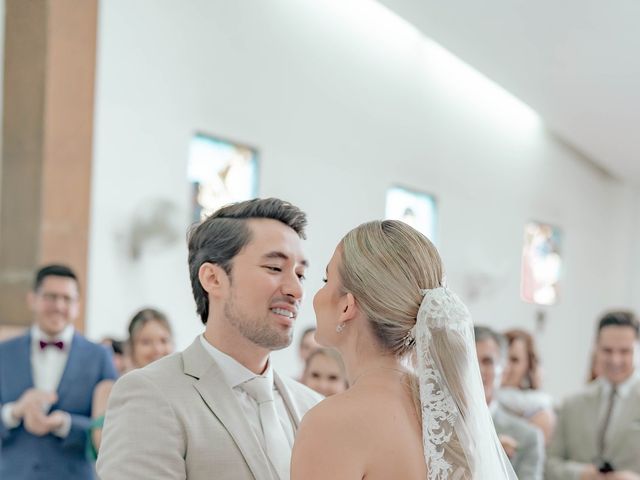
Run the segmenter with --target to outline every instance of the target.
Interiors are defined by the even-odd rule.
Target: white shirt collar
[[[629,378],[620,384],[616,386],[617,394],[620,398],[624,398],[628,395],[635,385],[640,379],[638,372],[634,372]],[[602,376],[598,380],[602,386],[604,397],[608,396],[610,393],[612,388],[612,384]]]
[[[75,330],[72,324],[68,324],[58,335],[54,336],[50,336],[40,329],[36,324],[31,327],[31,339],[33,345],[39,345],[40,340],[47,341],[62,341],[64,345],[64,351],[68,351],[71,345]]]
[[[228,385],[232,388],[236,387],[258,376],[250,370],[245,367],[232,357],[222,352],[208,342],[204,337],[204,335],[200,335],[200,339],[201,343],[205,349],[219,366]],[[268,378],[273,384],[273,370],[269,361],[266,370],[261,376]]]

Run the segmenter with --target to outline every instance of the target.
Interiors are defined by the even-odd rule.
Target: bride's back
[[[365,436],[365,444],[369,446],[364,452],[362,461],[365,466],[365,479],[370,480],[397,479],[420,480],[426,479],[426,467],[423,449],[421,423],[405,376],[397,372],[373,371],[363,377],[342,400],[345,410],[361,411],[356,417],[357,427]]]
[[[366,372],[347,392],[326,399],[307,414],[296,439],[297,443],[306,444],[306,455],[315,455],[329,460],[322,463],[322,471],[318,471],[318,461],[307,461],[294,453],[293,478],[314,478],[384,480],[392,479],[423,480],[427,477],[423,450],[421,425],[407,380],[407,374],[389,369],[379,369]],[[316,465],[314,472],[304,470],[311,465]]]
[[[343,356],[352,387],[345,393],[322,402],[305,416],[295,441],[292,465],[292,480],[380,480],[384,479],[425,480],[428,471],[436,478],[459,478],[516,479],[515,475],[495,433],[487,407],[477,362],[470,315],[460,299],[443,287],[443,271],[438,252],[426,237],[402,222],[386,220],[366,223],[349,232],[341,241],[328,265],[325,285],[313,298],[318,328],[316,337],[321,344],[338,349]],[[401,369],[405,361],[413,363],[420,375],[420,388],[410,388],[410,375]],[[425,411],[429,424],[423,437],[419,410]],[[425,449],[430,461],[425,461]]]

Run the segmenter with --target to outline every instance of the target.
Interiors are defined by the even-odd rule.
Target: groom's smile
[[[293,326],[298,315],[300,303],[304,295],[303,282],[308,263],[302,252],[300,239],[293,229],[277,221],[269,219],[251,219],[247,223],[252,235],[249,243],[234,257],[228,279],[228,288],[224,311],[225,316],[241,335],[257,345],[272,350],[284,348],[290,344],[293,333]]]

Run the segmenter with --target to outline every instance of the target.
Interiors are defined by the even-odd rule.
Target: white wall
[[[4,75],[4,58],[5,36],[5,0],[0,0],[0,91],[4,91],[3,87]],[[2,154],[2,135],[0,135],[0,179],[2,178],[2,167],[3,163],[1,158]],[[3,106],[4,95],[0,95],[0,111],[4,111]],[[0,118],[0,131],[2,131],[3,126],[2,122],[3,118]],[[2,197],[0,190],[0,202],[1,202]],[[0,180],[0,189],[1,191],[2,183]]]
[[[190,294],[184,241],[167,249],[151,248],[135,263],[124,256],[122,238],[135,208],[152,198],[168,199],[180,207],[183,229],[188,225],[188,187],[185,174],[189,139],[196,129],[258,146],[261,156],[260,195],[286,198],[306,210],[311,221],[306,249],[312,263],[307,285],[309,293],[298,330],[314,321],[310,298],[320,284],[323,269],[341,235],[358,223],[383,216],[385,188],[397,183],[433,193],[439,198],[439,243],[451,286],[466,296],[468,278],[490,278],[483,296],[469,304],[476,321],[500,328],[511,326],[533,328],[536,308],[519,300],[519,271],[524,222],[534,218],[563,227],[565,260],[561,304],[546,310],[547,322],[538,339],[547,370],[546,387],[560,396],[582,385],[595,318],[606,306],[630,303],[633,202],[630,191],[586,165],[570,150],[553,140],[535,118],[479,80],[471,82],[472,73],[441,59],[447,56],[373,1],[233,1],[111,0],[101,2],[99,40],[88,313],[88,332],[94,339],[106,334],[122,335],[130,314],[142,305],[152,304],[167,311],[175,325],[179,347],[184,348],[201,329]],[[286,373],[297,374],[294,348],[274,355],[277,366]]]
[[[631,301],[631,306],[636,312],[640,312],[640,245],[638,241],[640,238],[640,191],[635,191],[630,193],[633,208],[628,222],[633,230],[631,241],[631,255],[628,263],[628,267],[631,272],[631,281],[629,281]]]

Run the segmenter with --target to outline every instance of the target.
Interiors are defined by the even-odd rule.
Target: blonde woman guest
[[[508,343],[508,365],[504,373],[502,387],[497,396],[499,403],[512,413],[521,417],[542,430],[545,440],[545,445],[549,442],[553,434],[556,420],[553,408],[553,402],[551,396],[541,390],[541,379],[540,362],[532,335],[524,330],[512,329],[504,333]]]
[[[308,356],[302,378],[302,383],[312,389],[326,397],[344,392],[348,387],[348,382],[344,363],[338,351],[327,348],[319,348],[314,351]]]
[[[300,337],[298,348],[298,353],[303,369],[305,368],[309,355],[321,347],[317,342],[315,338],[316,327],[309,327],[303,331]],[[296,378],[300,383],[304,383],[302,379],[304,371]]]
[[[174,352],[174,344],[171,326],[165,314],[155,309],[147,308],[136,313],[132,319],[128,328],[129,336],[129,351],[133,368],[142,368],[159,359]]]
[[[174,349],[174,344],[171,326],[165,314],[155,309],[145,308],[134,315],[128,327],[129,337],[128,342],[129,354],[133,368],[142,368],[159,359],[172,353]],[[114,383],[113,381],[104,381],[99,384],[94,391],[92,411],[94,420],[91,425],[87,454],[89,458],[95,460],[100,446],[105,413],[109,396]]]
[[[321,347],[315,339],[316,327],[310,327],[304,330],[300,338],[299,347],[299,357],[303,364],[305,364],[309,356],[319,348]]]
[[[387,220],[366,223],[349,232],[341,241],[327,267],[325,285],[316,295],[313,302],[317,320],[317,339],[323,346],[336,348],[342,354],[351,388],[345,392],[329,397],[308,412],[304,418],[294,445],[291,474],[291,480],[318,480],[322,479],[359,480],[489,479],[500,480],[516,478],[492,425],[479,372],[471,320],[467,310],[455,294],[443,287],[443,269],[438,252],[426,237],[402,221]],[[405,361],[415,360],[417,376],[405,367]]]

